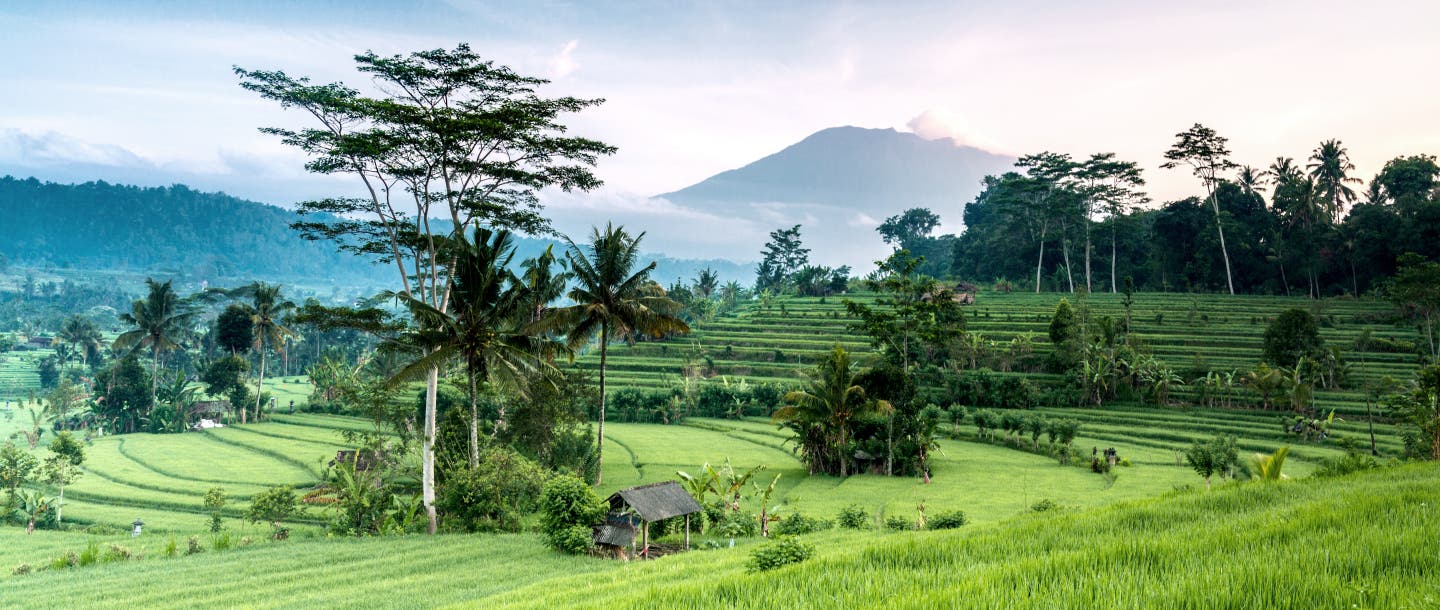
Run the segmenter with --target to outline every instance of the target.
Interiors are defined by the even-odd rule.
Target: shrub
[[[938,530],[951,529],[955,529],[967,524],[968,520],[966,515],[963,511],[955,510],[941,513],[929,519],[927,523],[927,527]]]
[[[288,529],[281,526],[280,522],[288,518],[296,510],[297,498],[291,486],[279,486],[270,488],[254,497],[251,506],[246,514],[246,519],[252,523],[264,521],[271,522],[275,530],[271,537],[276,540],[282,540],[288,537]]]
[[[830,521],[808,517],[798,512],[794,512],[779,520],[771,530],[775,534],[782,536],[789,535],[802,535],[830,529],[834,524]]]
[[[11,573],[16,576],[25,575],[32,573],[33,569],[31,565],[27,563],[22,563],[12,569]]]
[[[202,553],[205,551],[203,544],[198,536],[193,536],[193,535],[188,538],[187,547],[185,554],[186,556]]]
[[[752,573],[772,570],[783,566],[803,562],[814,555],[814,546],[804,543],[797,538],[791,537],[779,537],[772,542],[753,550],[747,562],[747,570]]]
[[[229,532],[225,532],[213,540],[212,547],[217,551],[221,551],[229,549],[232,545],[232,540]]]
[[[907,518],[902,516],[890,516],[885,519],[885,524],[888,529],[895,531],[909,531],[915,529],[915,524]]]
[[[1288,368],[1294,367],[1301,357],[1318,358],[1324,355],[1324,343],[1319,335],[1317,321],[1311,313],[1303,309],[1292,308],[1280,314],[1267,328],[1264,334],[1263,352],[1264,360],[1271,364]]]
[[[222,529],[222,521],[221,510],[224,506],[226,502],[224,489],[220,487],[214,487],[207,491],[203,500],[203,504],[210,514],[210,520],[209,531],[213,533],[218,532]]]
[[[108,524],[93,524],[83,529],[84,533],[95,536],[113,536],[125,533],[125,530]]]
[[[482,452],[478,466],[473,469],[466,468],[452,471],[441,491],[438,506],[444,512],[447,519],[455,519],[466,531],[502,531],[513,532],[521,530],[521,520],[524,515],[534,512],[545,483],[546,473],[542,467],[509,448],[489,448]]]
[[[737,512],[727,511],[717,524],[714,530],[722,536],[730,538],[753,537],[759,533],[759,526],[758,521],[747,515],[743,515]]]
[[[91,565],[97,563],[100,559],[100,553],[98,545],[92,541],[87,544],[86,548],[81,551],[78,557],[78,565],[83,566]]]
[[[1060,507],[1059,505],[1051,499],[1045,498],[1032,505],[1031,510],[1035,512],[1045,512],[1054,510]]]
[[[177,555],[178,551],[178,546],[173,534],[172,534],[164,548],[163,553],[165,557],[173,557]]]
[[[104,562],[111,562],[130,560],[135,555],[128,548],[118,544],[111,544],[100,559]]]
[[[853,504],[844,508],[837,516],[836,522],[841,528],[850,529],[865,529],[869,527],[870,523],[869,515],[865,509],[857,504]]]
[[[559,475],[544,486],[540,502],[542,518],[541,531],[550,547],[566,553],[579,554],[589,549],[592,543],[591,527],[603,521],[609,508],[588,484],[572,475]]]
[[[1342,457],[1326,459],[1314,474],[1321,477],[1328,477],[1341,476],[1357,472],[1379,468],[1382,464],[1372,456],[1354,452],[1348,452]]]
[[[73,567],[79,564],[79,557],[74,551],[67,551],[66,553],[51,560],[50,565],[50,569],[58,570]]]

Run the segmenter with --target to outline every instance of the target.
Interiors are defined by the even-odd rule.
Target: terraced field
[[[1339,346],[1351,370],[1348,388],[1317,391],[1316,402],[1323,412],[1334,408],[1340,416],[1357,417],[1366,411],[1364,386],[1376,387],[1385,376],[1405,380],[1420,362],[1415,354],[1387,351],[1378,344],[1361,353],[1354,342],[1367,329],[1373,338],[1402,343],[1418,340],[1413,327],[1389,323],[1392,305],[1379,300],[1338,298],[1315,301],[1303,298],[1137,293],[1131,315],[1135,336],[1173,370],[1245,371],[1260,362],[1263,333],[1269,320],[1289,307],[1310,309],[1321,321],[1321,335],[1329,345]],[[794,384],[817,357],[836,343],[861,354],[871,353],[866,338],[850,331],[842,297],[806,298],[780,298],[766,310],[754,302],[711,323],[698,324],[690,335],[659,341],[639,342],[632,346],[617,345],[611,350],[607,376],[612,390],[626,387],[663,388],[678,386],[687,368],[711,378]],[[1032,338],[1037,354],[1048,353],[1047,325],[1062,294],[982,292],[973,306],[966,306],[968,331],[992,342],[1005,342],[1022,333]],[[1123,296],[1098,293],[1087,298],[1092,317],[1124,318]],[[1194,400],[1201,390],[1183,385],[1171,394],[1175,399]],[[576,366],[594,372],[599,360],[593,353],[580,357]],[[1026,373],[1033,383],[1059,383],[1058,376]],[[861,293],[845,298],[873,304],[875,295]]]
[[[42,390],[37,367],[40,360],[52,354],[51,350],[0,352],[0,403],[23,399],[33,392],[39,394]]]

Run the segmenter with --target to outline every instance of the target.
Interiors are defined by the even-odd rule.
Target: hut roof
[[[222,399],[220,400],[208,400],[196,401],[192,408],[193,412],[200,414],[228,413],[232,407],[228,399]]]
[[[636,528],[608,523],[594,528],[593,535],[593,540],[596,545],[628,546],[633,543],[636,533]]]
[[[701,511],[702,507],[675,481],[667,481],[621,490],[610,496],[609,502],[613,510],[626,505],[646,521],[652,522]]]

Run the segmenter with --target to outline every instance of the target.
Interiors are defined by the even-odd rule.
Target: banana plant
[[[777,521],[778,517],[775,514],[779,506],[770,507],[770,503],[781,474],[776,474],[770,483],[764,488],[754,485],[756,491],[759,495],[760,499],[760,507],[759,519],[762,537],[768,537],[769,526],[771,522]]]

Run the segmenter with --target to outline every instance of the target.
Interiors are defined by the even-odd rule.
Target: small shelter
[[[683,516],[685,520],[685,548],[689,549],[690,535],[690,515],[702,511],[700,504],[675,481],[666,481],[621,490],[609,496],[610,511],[604,524],[596,527],[593,532],[595,544],[615,547],[634,546],[636,527],[640,529],[642,542],[641,554],[647,554],[649,543],[648,536],[650,523]]]

